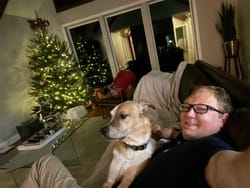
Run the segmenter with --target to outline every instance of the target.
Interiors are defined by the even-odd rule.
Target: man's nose
[[[193,108],[191,107],[189,111],[185,113],[187,113],[187,116],[195,116],[196,113],[195,112]]]

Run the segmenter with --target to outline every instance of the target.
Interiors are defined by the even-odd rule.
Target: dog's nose
[[[104,135],[106,135],[107,130],[108,132],[108,127],[107,126],[102,128],[101,127],[100,132]]]

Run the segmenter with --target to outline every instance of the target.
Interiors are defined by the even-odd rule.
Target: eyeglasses
[[[188,104],[184,103],[186,104],[181,104],[179,107],[180,111],[183,112],[189,112],[192,107],[194,111],[194,112],[198,114],[204,114],[208,112],[208,110],[210,110],[215,111],[219,113],[223,114],[225,113],[209,105],[203,104]]]

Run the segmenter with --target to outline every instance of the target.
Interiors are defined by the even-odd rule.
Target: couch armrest
[[[228,92],[231,97],[234,108],[245,107],[250,107],[250,102],[249,98],[250,94],[250,84],[231,75],[223,71],[222,70],[202,61],[198,60],[195,64],[196,66],[203,74],[205,76],[210,80],[213,85],[221,86],[222,87]]]
[[[201,85],[210,85],[211,83],[209,79],[205,77],[201,71],[193,64],[187,64],[187,65],[183,73],[180,83],[179,94],[179,98],[182,103],[191,93],[193,89],[194,88]]]

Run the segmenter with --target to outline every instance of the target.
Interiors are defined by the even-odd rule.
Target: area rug
[[[108,118],[104,119],[100,116],[95,117],[91,117],[84,121],[80,128],[63,144],[53,153],[59,157],[77,180],[80,185],[83,181],[83,180],[89,177],[109,143],[104,139],[100,132],[100,129],[107,124],[109,120]]]

